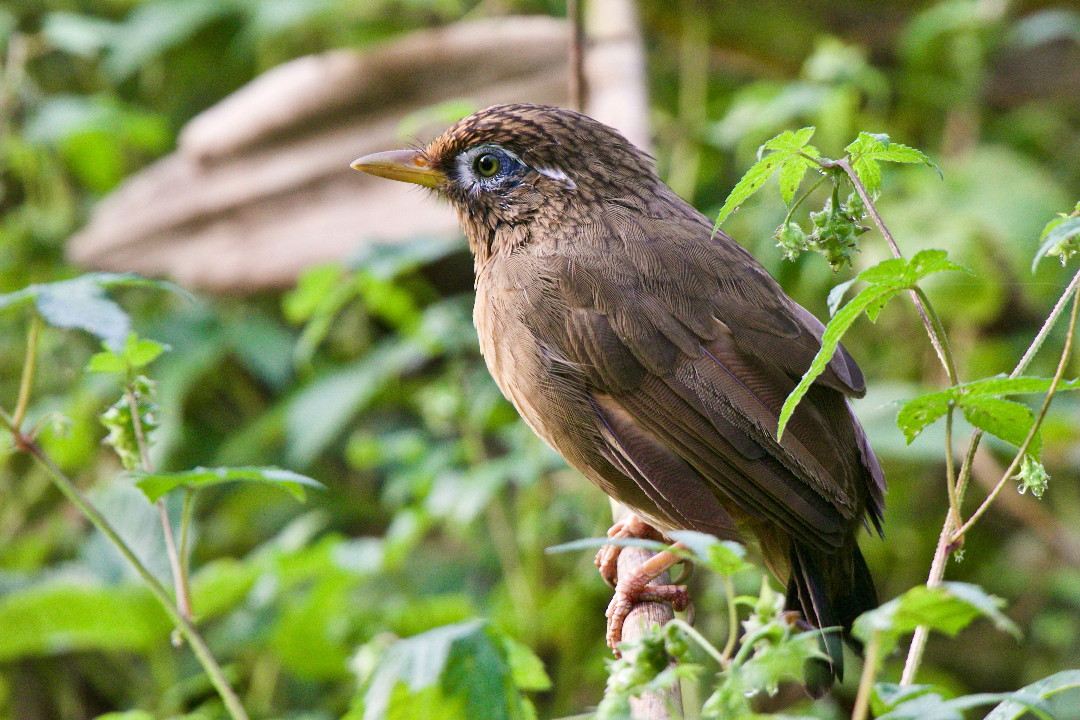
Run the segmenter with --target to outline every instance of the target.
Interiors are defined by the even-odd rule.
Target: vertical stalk
[[[869,702],[870,694],[876,674],[880,651],[880,631],[874,631],[871,635],[870,641],[866,649],[863,669],[852,714],[852,720],[865,720],[869,712]]]

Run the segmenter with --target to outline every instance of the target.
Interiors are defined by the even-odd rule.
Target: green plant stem
[[[955,405],[950,402],[946,413],[945,426],[945,446],[946,484],[949,506],[949,513],[955,527],[961,524],[961,518],[955,478],[955,464],[953,454],[953,429],[955,410]]]
[[[856,698],[852,713],[852,720],[865,720],[869,712],[869,699],[877,669],[880,652],[880,631],[873,631],[870,640],[865,650],[864,663]]]
[[[181,517],[179,549],[179,558],[183,579],[184,588],[190,588],[190,540],[194,511],[195,492],[191,487],[185,488]]]
[[[724,575],[723,579],[726,596],[728,611],[728,635],[726,643],[721,656],[721,667],[727,668],[735,648],[738,635],[738,611],[735,600],[735,590],[732,578],[728,575]]]
[[[982,516],[997,497],[1007,482],[1011,479],[1023,460],[1048,411],[1049,406],[1062,379],[1070,358],[1077,319],[1077,312],[1080,307],[1080,295],[1074,295],[1073,306],[1064,346],[1058,365],[1040,409],[1026,437],[1000,480],[976,511],[952,534],[951,542],[958,542]]]
[[[155,504],[157,508],[162,528],[169,563],[172,575],[177,605],[182,615],[189,620],[193,617],[190,589],[187,580],[187,574],[178,551],[171,524],[165,499],[161,498]],[[149,451],[138,402],[132,385],[129,381],[125,386],[125,395],[130,409],[136,442],[139,449],[141,465],[144,472],[152,474],[153,468],[149,455]]]
[[[248,720],[248,716],[217,662],[202,637],[189,618],[183,615],[167,590],[141,561],[99,510],[86,498],[34,439],[24,434],[12,422],[5,412],[2,417],[13,437],[17,447],[30,455],[47,470],[58,488],[116,548],[131,564],[147,585],[190,645],[198,660],[222,699],[231,717],[235,720]]]
[[[21,428],[28,408],[37,362],[37,356],[42,320],[35,312],[32,316],[29,327],[26,351],[24,359],[17,400],[11,419],[12,424],[17,428]]]
[[[792,204],[787,213],[783,225],[785,225],[789,223],[794,213],[803,202],[824,182],[828,179],[828,175],[821,175],[815,183],[802,195]]]
[[[683,631],[686,635],[692,639],[704,650],[723,667],[726,668],[730,660],[723,655],[699,632],[688,623],[678,617],[668,621],[668,625],[676,627]],[[732,636],[736,635],[732,632]]]

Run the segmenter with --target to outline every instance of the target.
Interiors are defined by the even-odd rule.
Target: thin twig
[[[880,631],[873,631],[865,652],[864,663],[856,698],[852,714],[852,720],[864,720],[868,715],[870,694],[876,674],[880,651],[881,635]]]
[[[37,356],[42,320],[35,312],[32,316],[29,328],[26,349],[16,404],[11,420],[14,427],[21,428],[28,408],[37,362]]]
[[[173,533],[166,502],[163,497],[155,502],[162,528],[168,561],[171,569],[177,606],[187,620],[193,617],[190,589],[187,582],[187,574],[184,570]],[[153,472],[146,435],[143,425],[138,401],[131,382],[125,385],[125,394],[131,414],[134,432],[143,471],[149,473]]]

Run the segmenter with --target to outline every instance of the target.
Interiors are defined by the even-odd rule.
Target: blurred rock
[[[187,287],[226,292],[247,292],[287,286],[309,265],[347,258],[361,242],[401,241],[426,234],[458,233],[452,211],[420,189],[401,183],[390,183],[350,170],[349,163],[362,154],[425,141],[447,125],[446,117],[431,118],[424,128],[421,110],[459,99],[474,108],[512,101],[566,104],[568,32],[564,21],[538,16],[478,20],[414,33],[363,52],[337,51],[301,58],[272,69],[195,118],[181,131],[177,151],[140,171],[96,207],[87,226],[69,241],[69,258],[81,267],[167,277]],[[414,136],[401,137],[402,119],[414,114]]]

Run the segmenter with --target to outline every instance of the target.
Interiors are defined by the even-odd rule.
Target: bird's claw
[[[665,585],[647,586],[651,578],[639,575],[633,575],[624,582],[618,583],[614,594],[606,610],[607,624],[606,640],[608,645],[617,657],[621,655],[618,646],[622,639],[623,628],[627,617],[635,605],[642,602],[670,602],[675,611],[684,611],[689,606],[689,595],[686,585]]]
[[[652,526],[634,514],[629,514],[614,523],[608,531],[607,536],[612,539],[637,538],[656,540],[663,540],[662,534]],[[610,587],[617,587],[618,570],[617,563],[622,547],[617,545],[604,545],[597,553],[594,562],[601,576]]]

